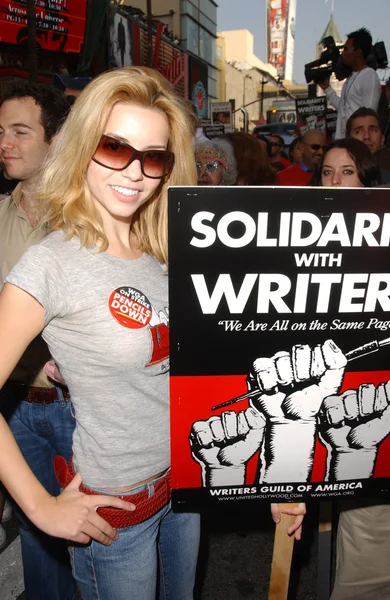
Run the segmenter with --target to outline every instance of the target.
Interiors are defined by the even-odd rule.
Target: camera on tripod
[[[343,63],[342,55],[332,36],[328,36],[321,41],[324,48],[319,59],[305,65],[305,77],[308,84],[312,82],[318,83],[327,79],[334,73],[336,78],[341,81],[351,74],[351,68],[347,66]],[[384,42],[382,41],[374,44],[366,61],[368,66],[374,69],[386,69],[388,65],[388,61],[387,54]]]

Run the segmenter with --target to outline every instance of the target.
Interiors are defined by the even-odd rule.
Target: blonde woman
[[[28,343],[41,332],[69,388],[75,410],[76,426],[73,441],[73,464],[57,464],[57,475],[63,485],[72,482],[57,500],[46,496],[22,459],[4,423],[0,422],[0,476],[20,505],[38,526],[50,533],[84,543],[96,537],[89,545],[75,545],[71,550],[73,572],[84,600],[99,597],[108,600],[154,600],[156,596],[184,600],[192,598],[199,539],[199,515],[172,513],[169,500],[168,319],[167,277],[164,271],[167,258],[167,185],[194,185],[196,176],[192,145],[191,116],[184,101],[175,95],[169,83],[156,71],[140,68],[124,68],[103,74],[91,82],[78,99],[45,164],[39,194],[51,234],[39,244],[29,249],[9,275],[0,298],[0,385],[4,383]],[[94,510],[103,504],[115,507],[102,509],[100,517]],[[109,544],[118,529],[118,539]]]

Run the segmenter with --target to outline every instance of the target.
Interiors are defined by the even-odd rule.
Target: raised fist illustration
[[[196,421],[192,426],[189,438],[193,457],[202,467],[203,485],[212,486],[243,485],[245,481],[245,466],[248,461],[261,447],[263,440],[265,421],[262,415],[255,408],[250,407],[244,411],[237,413],[230,411],[225,411],[219,416],[212,417],[205,421]]]
[[[284,351],[276,353],[272,358],[257,358],[253,364],[253,369],[247,379],[249,391],[258,390],[258,396],[252,397],[250,404],[266,418],[266,436],[263,466],[264,471],[259,475],[264,483],[309,481],[313,463],[314,449],[318,413],[325,398],[339,390],[342,382],[347,359],[335,343],[330,339],[312,348],[307,345],[295,345],[290,353]]]
[[[378,445],[385,439],[390,432],[390,381],[376,386],[370,383],[362,383],[357,390],[348,390],[339,395],[331,395],[324,400],[321,413],[320,437],[329,448],[331,456],[328,475],[330,479],[346,479],[370,477],[374,468]]]
[[[318,345],[312,348],[307,345],[295,345],[290,353],[284,351],[276,353],[272,358],[259,358],[254,361],[252,371],[246,380],[250,391],[259,389],[259,396],[252,400],[252,405],[274,423],[283,423],[300,420],[313,420],[318,413],[325,397],[337,393],[341,385],[347,360],[343,353],[332,340],[327,340],[322,345]]]

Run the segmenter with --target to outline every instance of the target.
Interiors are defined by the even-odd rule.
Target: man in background
[[[302,158],[300,164],[295,164],[281,171],[278,175],[279,186],[308,186],[313,176],[314,171],[318,168],[321,162],[326,142],[325,134],[318,130],[307,130],[302,139]]]
[[[6,176],[20,181],[11,195],[0,200],[0,289],[6,276],[27,247],[41,240],[46,235],[46,228],[40,223],[37,203],[34,197],[35,188],[43,162],[56,135],[67,115],[70,106],[60,91],[42,84],[35,84],[23,81],[12,84],[5,93],[3,103],[0,108],[0,157],[3,162]],[[2,410],[21,450],[32,471],[51,495],[59,495],[60,489],[53,472],[53,458],[58,454],[68,460],[72,453],[72,435],[75,423],[70,411],[69,395],[59,387],[54,387],[43,371],[43,366],[51,358],[45,343],[39,335],[29,346],[19,363],[2,389]],[[21,524],[20,531],[26,596],[27,600],[72,600],[74,596],[74,587],[66,544],[63,540],[56,539],[39,532],[20,510],[16,509]]]
[[[372,48],[372,37],[369,31],[365,27],[349,34],[343,49],[342,60],[344,65],[351,68],[352,72],[346,80],[342,89],[341,97],[338,96],[329,83],[329,78],[325,79],[319,83],[320,87],[324,90],[329,103],[338,111],[336,131],[335,139],[344,138],[346,134],[346,124],[349,117],[359,108],[364,107],[371,108],[377,112],[381,93],[381,85],[378,77],[376,71],[367,65],[367,60]]]
[[[373,154],[382,173],[382,183],[390,183],[390,149],[384,145],[384,137],[380,127],[379,116],[374,110],[364,107],[359,109],[348,119],[346,127],[346,136],[358,139],[366,144],[372,154]]]

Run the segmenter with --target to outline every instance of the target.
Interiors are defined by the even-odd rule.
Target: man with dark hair
[[[336,131],[336,139],[345,137],[347,119],[359,108],[364,107],[371,108],[377,112],[381,93],[381,87],[379,79],[374,69],[370,68],[367,64],[367,59],[372,47],[372,38],[370,33],[365,27],[349,34],[343,49],[342,59],[345,66],[349,67],[352,71],[346,80],[340,98],[329,84],[329,78],[325,79],[319,83],[320,87],[324,90],[329,103],[338,111]]]
[[[283,156],[283,152],[285,144],[284,140],[282,136],[277,134],[273,134],[269,136],[269,140],[271,148],[271,153],[270,162],[272,166],[276,169],[277,173],[290,166],[292,164]]]
[[[351,137],[363,141],[368,147],[375,158],[380,169],[386,171],[387,178],[382,176],[383,183],[390,183],[390,150],[384,146],[384,136],[381,131],[378,114],[372,109],[363,107],[359,109],[348,119],[346,127],[346,133],[347,137]]]
[[[18,82],[9,86],[0,109],[0,155],[7,177],[21,181],[10,195],[0,199],[0,289],[6,276],[27,247],[41,240],[46,235],[46,229],[39,221],[39,212],[34,195],[39,173],[52,141],[66,117],[70,107],[65,97],[60,91],[45,85],[26,82]],[[30,345],[8,380],[2,388],[2,412],[6,417],[23,454],[33,472],[51,495],[58,495],[60,491],[53,472],[53,460],[55,455],[61,455],[68,460],[72,453],[72,436],[74,425],[68,396],[65,389],[53,385],[42,369],[50,357],[47,346],[39,335]],[[21,524],[20,529],[26,597],[30,600],[72,600],[74,596],[73,580],[65,541],[52,538],[38,531],[17,508],[18,516]]]
[[[16,81],[10,84],[3,95],[3,102],[14,100],[23,100],[33,99],[35,104],[40,108],[40,121],[44,131],[44,140],[49,144],[58,131],[66,117],[69,109],[66,104],[66,99],[60,91],[49,86],[38,83],[34,83],[22,80],[24,81]]]

